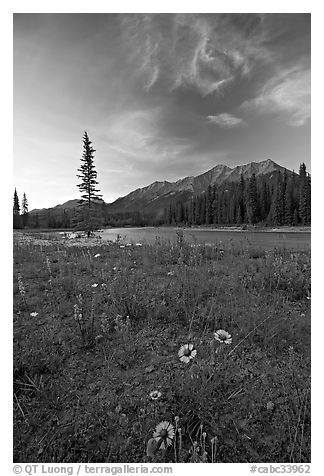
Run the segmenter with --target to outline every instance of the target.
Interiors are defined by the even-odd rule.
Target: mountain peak
[[[127,212],[149,210],[156,210],[163,211],[172,201],[180,199],[188,200],[194,195],[198,195],[206,191],[210,185],[220,186],[227,183],[238,182],[241,178],[248,179],[254,174],[257,176],[269,174],[278,171],[282,172],[286,169],[269,158],[259,162],[251,162],[247,164],[232,167],[222,164],[217,164],[209,170],[197,176],[188,176],[180,179],[174,182],[164,181],[156,181],[144,187],[137,189],[107,205],[111,213],[120,212]],[[77,206],[78,200],[71,200],[61,205],[54,207],[57,212],[64,210],[72,209]],[[39,210],[32,210],[32,214]]]

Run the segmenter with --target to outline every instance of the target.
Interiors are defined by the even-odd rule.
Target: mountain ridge
[[[273,172],[287,170],[289,174],[293,172],[281,166],[269,158],[259,162],[252,162],[242,165],[232,167],[222,164],[218,164],[205,172],[196,176],[187,176],[178,180],[173,182],[167,181],[155,181],[146,186],[135,189],[126,195],[118,198],[114,202],[105,204],[110,212],[115,213],[122,211],[133,211],[145,208],[151,203],[158,201],[162,202],[161,205],[165,206],[164,201],[172,199],[179,195],[188,195],[188,199],[191,195],[197,195],[206,191],[209,185],[215,185],[219,186],[226,182],[235,182],[240,180],[242,174],[244,179],[252,177],[253,172],[256,176],[269,174]],[[40,209],[34,209],[30,211],[31,214],[53,210],[73,209],[77,206],[79,199],[73,199],[61,204],[57,205],[53,207]]]
[[[136,209],[144,209],[151,205],[154,207],[153,202],[159,200],[161,203],[161,207],[165,205],[166,199],[172,199],[179,195],[188,195],[188,199],[192,195],[197,195],[206,191],[209,185],[215,185],[219,186],[227,182],[235,182],[240,180],[241,174],[246,179],[251,177],[254,172],[255,176],[270,174],[277,171],[283,172],[286,169],[276,163],[271,159],[267,159],[259,162],[251,162],[247,164],[231,167],[222,164],[218,164],[209,170],[197,176],[188,176],[174,182],[164,181],[156,181],[147,186],[137,189],[107,205],[112,213],[116,213],[120,211],[132,211]],[[292,173],[288,169],[288,173]]]

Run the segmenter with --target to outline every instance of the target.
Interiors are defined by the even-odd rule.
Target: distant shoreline
[[[270,227],[258,226],[254,227],[249,225],[244,226],[225,226],[219,227],[197,226],[193,227],[185,226],[169,226],[163,225],[158,227],[150,226],[144,226],[142,227],[138,226],[108,227],[102,228],[96,233],[108,230],[126,230],[131,229],[135,230],[152,229],[172,229],[177,230],[200,231],[234,232],[239,232],[256,233],[260,232],[275,233],[311,233],[311,226],[304,226],[289,227],[285,226],[281,227]],[[57,228],[53,229],[49,228],[26,228],[14,230],[16,231],[29,232],[65,232],[69,233],[74,231],[73,228]]]
[[[236,232],[246,232],[250,233],[252,232],[287,233],[311,233],[311,227],[304,227],[300,226],[294,227],[255,227],[247,226],[246,228],[235,226],[210,227],[206,226],[197,226],[193,227],[179,226],[164,226],[166,225],[157,227],[151,226],[138,227],[134,226],[118,227],[108,227],[101,229],[103,230],[126,229],[124,230],[131,229],[137,230],[146,229],[171,229],[178,230],[201,231],[214,231],[227,232],[231,231]]]

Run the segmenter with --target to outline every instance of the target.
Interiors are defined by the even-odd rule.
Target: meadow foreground
[[[210,246],[189,244],[179,234],[177,242],[146,245],[120,242],[103,242],[99,239],[65,240],[57,234],[45,239],[41,234],[17,232],[14,238],[14,462],[230,462],[273,462],[310,463],[310,251],[280,250],[263,251],[217,244]]]

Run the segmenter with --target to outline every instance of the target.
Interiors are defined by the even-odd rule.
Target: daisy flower
[[[150,391],[150,396],[152,400],[156,400],[160,398],[162,394],[160,391],[156,390],[155,390],[151,392]]]
[[[193,344],[186,344],[182,346],[181,347],[178,353],[181,362],[189,363],[191,359],[192,359],[196,356],[197,352],[197,350],[193,348]]]
[[[160,447],[161,449],[165,449],[172,444],[172,440],[173,440],[175,434],[173,425],[170,423],[166,421],[161,421],[156,427],[154,432],[153,433],[153,438],[159,443],[160,441]]]
[[[230,334],[224,330],[220,330],[222,329],[218,330],[214,333],[214,338],[221,343],[230,344],[232,343],[232,338]]]
[[[90,286],[94,288],[95,288],[99,285],[96,283],[95,283]]]
[[[39,314],[37,312],[33,312],[29,314],[31,315],[29,316],[35,317]]]

